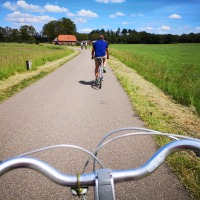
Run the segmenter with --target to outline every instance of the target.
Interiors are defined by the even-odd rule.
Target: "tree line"
[[[200,43],[200,33],[194,34],[194,33],[178,35],[166,34],[155,34],[144,32],[146,31],[139,32],[129,29],[122,29],[122,31],[119,27],[117,31],[107,30],[109,31],[99,30],[94,30],[89,34],[89,38],[93,38],[92,39],[96,38],[100,34],[98,33],[103,33],[103,34],[108,41],[115,44],[115,43],[122,44],[162,44],[181,43]]]
[[[33,26],[25,25],[21,26],[19,29],[7,27],[0,27],[0,42],[12,42],[35,43],[40,43],[47,42],[51,43],[59,34],[64,34],[75,35],[78,41],[86,40],[90,40],[92,41],[98,38],[99,34],[103,34],[108,42],[114,44],[159,44],[182,43],[200,43],[200,33],[192,33],[179,35],[165,34],[156,34],[148,33],[144,31],[138,32],[133,29],[127,29],[123,28],[123,29],[118,28],[118,31],[100,29],[94,30],[87,34],[85,33],[78,33],[76,29],[76,24],[68,18],[62,18],[59,20],[55,20],[51,21],[43,26],[42,30],[39,34]]]

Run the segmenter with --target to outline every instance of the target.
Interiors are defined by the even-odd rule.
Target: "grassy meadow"
[[[45,45],[26,44],[10,43],[0,43],[0,80],[3,80],[8,78],[18,73],[22,73],[27,71],[26,64],[26,60],[31,60],[32,62],[32,70],[36,70],[38,66],[40,66],[46,63],[46,62],[50,62],[66,56],[72,53],[74,51],[71,49],[69,49],[65,46]]]
[[[167,94],[173,97],[177,102],[187,106],[193,107],[200,116],[200,44],[180,44],[158,45],[115,45],[110,45],[110,51],[113,56],[117,58],[131,68],[135,70],[146,79],[154,84],[161,89]]]

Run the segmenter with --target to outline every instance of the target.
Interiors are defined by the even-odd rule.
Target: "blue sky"
[[[163,34],[176,34],[200,33],[200,0],[55,0],[0,0],[0,26],[4,28],[7,26],[13,28],[19,28],[23,25],[31,25],[35,27],[36,31],[40,32],[45,24],[53,20],[58,20],[64,17],[71,19],[76,25],[78,33],[88,33],[93,30],[100,29],[111,30],[115,31],[119,28],[133,29],[137,31],[145,31],[150,33]]]

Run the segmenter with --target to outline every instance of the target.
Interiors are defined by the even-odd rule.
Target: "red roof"
[[[59,35],[58,38],[58,42],[76,42],[77,40],[75,36],[73,35]]]

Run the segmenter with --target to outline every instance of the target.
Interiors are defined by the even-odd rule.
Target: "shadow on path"
[[[78,82],[83,85],[90,85],[93,89],[98,90],[100,89],[98,84],[97,86],[94,80],[92,81],[84,81],[82,80]]]
[[[93,83],[93,81],[84,81],[83,80],[79,81],[80,84],[87,85],[92,85]]]

